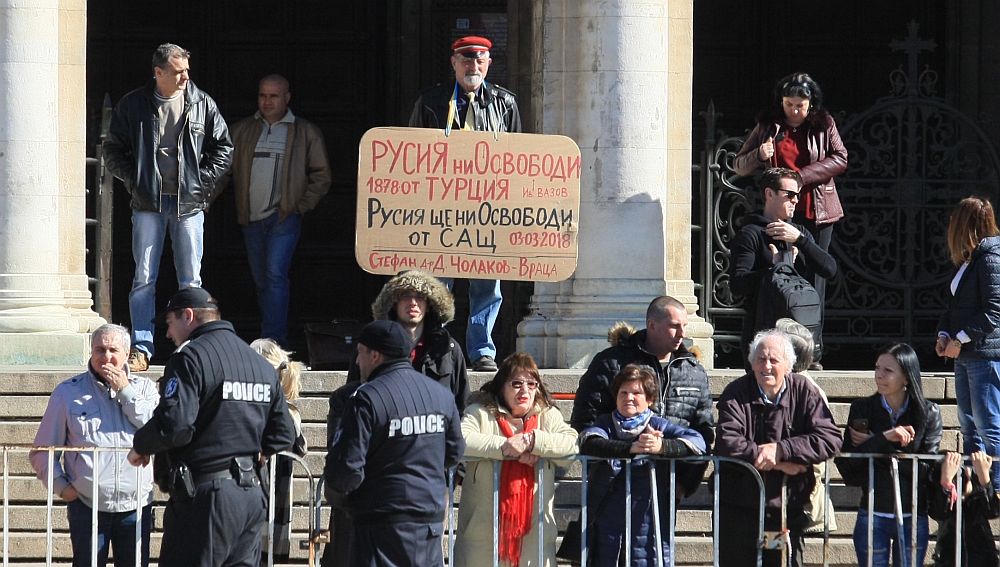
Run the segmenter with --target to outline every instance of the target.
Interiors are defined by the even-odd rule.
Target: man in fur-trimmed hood
[[[656,374],[660,401],[654,411],[674,423],[699,431],[710,449],[714,441],[714,420],[707,374],[695,355],[684,346],[684,332],[687,321],[687,312],[683,303],[669,296],[660,296],[651,301],[646,314],[646,329],[638,331],[625,322],[616,323],[609,331],[608,338],[612,346],[597,354],[581,378],[576,392],[570,424],[579,432],[592,424],[601,415],[615,410],[616,398],[609,388],[616,374],[625,366],[632,363],[646,365],[652,368]],[[682,473],[679,482],[689,495],[697,486],[703,466],[695,466],[686,474]]]
[[[467,372],[464,353],[459,345],[443,326],[454,318],[455,310],[453,295],[437,278],[419,271],[405,271],[390,279],[379,293],[372,305],[372,315],[375,320],[385,319],[397,321],[412,334],[415,345],[410,357],[415,369],[440,383],[454,393],[457,406],[460,412],[464,409],[468,393]]]

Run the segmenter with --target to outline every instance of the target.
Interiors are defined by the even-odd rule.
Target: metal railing
[[[646,455],[632,459],[610,459],[622,462],[625,476],[625,530],[623,541],[628,542],[632,541],[631,502],[633,465],[641,463],[649,465],[651,507],[653,514],[653,533],[655,541],[657,567],[675,564],[677,495],[677,463],[712,463],[716,469],[721,461],[748,470],[757,483],[760,495],[758,513],[758,541],[763,543],[764,511],[764,485],[759,473],[747,462],[736,459],[711,455],[677,458],[653,457]],[[535,467],[536,486],[535,505],[535,518],[537,534],[537,556],[539,565],[546,565],[545,514],[548,504],[544,479],[546,460],[540,458]],[[581,565],[587,565],[589,549],[588,526],[588,468],[591,462],[608,460],[578,455],[553,460],[560,461],[578,460],[582,467],[580,495]],[[669,507],[667,536],[669,540],[669,559],[665,561],[663,556],[662,533],[662,519],[660,515],[658,476],[656,470],[657,464],[669,467],[669,484],[667,488]],[[493,488],[492,493],[493,567],[499,566],[499,497],[500,473],[502,461],[492,459]],[[454,555],[457,525],[454,516],[454,474],[449,476],[448,504],[446,522],[448,537],[447,547],[449,561]],[[713,564],[718,567],[719,555],[719,474],[713,476]],[[627,542],[624,546],[624,561],[626,565],[631,564],[631,547]],[[761,565],[763,548],[759,545],[757,549],[757,566]]]
[[[890,474],[893,492],[893,511],[898,547],[902,552],[910,555],[910,566],[918,565],[918,546],[917,537],[919,502],[918,486],[924,485],[918,471],[920,461],[937,462],[943,459],[945,455],[937,454],[932,455],[900,453],[885,454],[877,453],[840,453],[836,458],[867,459],[868,463],[867,506],[867,567],[873,567],[873,540],[876,478],[875,473],[875,461],[880,460],[889,460]],[[963,465],[956,473],[955,485],[959,487],[959,496],[955,504],[955,526],[954,565],[962,565],[963,529],[963,513],[962,509],[964,494],[962,479],[962,471],[968,458],[963,456]],[[909,547],[904,546],[907,540],[904,536],[904,516],[899,476],[899,460],[910,461],[911,466],[910,523],[910,532]],[[824,525],[824,548],[829,538],[828,526]],[[829,494],[829,468],[828,466],[825,483]],[[824,565],[828,565],[826,555],[824,550]],[[829,507],[829,498],[824,506]]]
[[[764,483],[758,471],[745,461],[717,456],[670,458],[644,456],[636,459],[611,459],[622,462],[625,479],[625,542],[631,541],[632,466],[639,463],[648,464],[657,567],[673,566],[676,558],[677,463],[711,463],[717,472],[721,462],[730,463],[749,471],[759,489],[757,565],[761,565],[764,542]],[[909,461],[912,478],[920,479],[919,463],[940,461],[944,455],[842,453],[837,458],[868,459],[867,512],[867,566],[872,566],[876,476],[875,466],[876,460],[888,460],[893,487],[895,520],[899,545],[909,555],[911,565],[917,565],[917,522],[919,501],[918,482],[911,482],[911,518],[909,547],[905,547],[902,501],[899,480],[899,461]],[[48,471],[47,486],[52,486],[56,452],[85,452],[94,454],[93,478],[100,479],[101,461],[98,454],[127,452],[129,448],[60,447],[36,447],[29,445],[2,445],[3,522],[2,545],[4,567],[10,565],[10,480],[10,454],[44,451],[48,453]],[[301,468],[308,482],[308,511],[309,529],[308,546],[308,565],[315,566],[317,546],[324,541],[321,528],[322,478],[316,479],[302,458],[292,453],[281,452]],[[546,557],[546,510],[553,495],[547,494],[545,471],[548,461],[541,458],[535,466],[536,493],[535,516],[539,564],[544,565]],[[573,456],[554,460],[562,462],[578,460],[582,468],[580,487],[581,563],[586,565],[589,549],[588,469],[591,462],[604,460],[583,456]],[[269,504],[267,514],[268,567],[274,565],[277,459],[271,458],[269,469]],[[656,471],[657,465],[669,467],[667,531],[669,558],[664,560],[659,499],[660,491]],[[499,493],[501,461],[492,461],[493,546],[492,565],[499,566]],[[719,522],[720,500],[720,474],[712,474],[712,529],[713,565],[718,565],[720,540]],[[446,522],[448,562],[454,557],[457,524],[454,503],[455,476],[450,473]],[[135,496],[136,514],[135,566],[142,565],[142,531],[143,503],[149,496],[138,489]],[[53,565],[53,524],[54,496],[51,490],[46,490],[46,565]],[[955,565],[961,565],[963,541],[963,498],[959,497],[954,507],[955,521]],[[91,566],[97,565],[98,507],[96,503],[99,483],[92,487]],[[833,511],[828,497],[824,499],[823,566],[829,565],[830,517]],[[830,469],[828,465],[823,481],[828,495],[830,491]],[[955,483],[962,495],[962,466],[956,474]],[[631,563],[631,546],[624,545],[625,563]],[[137,486],[141,485],[142,469],[136,469]],[[294,497],[294,482],[290,488]]]
[[[3,526],[2,533],[2,566],[7,567],[11,562],[10,525],[10,454],[28,454],[34,452],[47,452],[48,468],[45,487],[52,487],[54,480],[54,465],[57,452],[77,452],[93,454],[93,479],[91,498],[91,549],[90,566],[98,565],[98,495],[101,461],[97,456],[103,453],[128,453],[129,447],[110,448],[106,447],[41,447],[19,444],[5,444],[0,447],[2,463],[2,486],[3,490],[2,507]],[[314,567],[315,563],[318,528],[320,521],[319,499],[317,495],[318,483],[303,459],[294,453],[282,452],[278,454],[289,458],[296,466],[300,466],[308,482],[309,533],[308,544],[308,566]],[[268,567],[273,567],[274,561],[275,524],[277,458],[270,458],[268,467],[269,493],[267,516]],[[53,520],[54,500],[53,490],[47,488],[45,520],[45,566],[53,566],[54,524]],[[136,514],[135,550],[134,565],[138,567],[142,566],[142,535],[143,503],[151,493],[138,488],[134,499]],[[143,467],[135,469],[137,487],[142,487]],[[289,483],[289,498],[294,499],[294,483]]]

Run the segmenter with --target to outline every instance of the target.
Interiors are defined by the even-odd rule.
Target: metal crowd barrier
[[[899,480],[899,460],[911,461],[911,479],[918,479],[918,465],[921,460],[934,462],[942,460],[945,455],[937,454],[932,455],[899,453],[886,454],[880,453],[840,453],[837,458],[868,459],[867,518],[868,525],[867,536],[867,567],[872,567],[873,561],[874,497],[875,481],[874,464],[876,460],[890,460],[890,473],[893,485],[894,505],[894,518],[896,526],[898,546],[902,553],[909,553],[911,566],[917,565],[917,540],[918,482],[911,482],[910,545],[908,549],[904,547],[904,527],[901,492]],[[963,457],[963,463],[957,472],[954,482],[959,489],[959,495],[955,507],[955,528],[954,565],[962,565],[963,529],[963,514],[962,507],[964,495],[964,487],[961,481],[962,470],[968,462],[968,457]],[[824,519],[824,566],[828,565],[825,551],[829,538],[827,515]],[[825,481],[826,488],[829,495],[829,468],[828,466]],[[824,505],[829,511],[829,498]]]
[[[764,513],[764,484],[758,471],[747,462],[737,459],[711,455],[677,458],[652,457],[647,455],[633,459],[610,459],[624,462],[625,486],[625,501],[624,512],[626,516],[624,542],[631,542],[631,502],[632,464],[648,461],[650,466],[650,485],[657,567],[674,566],[676,557],[676,462],[694,463],[709,462],[717,469],[720,462],[730,463],[743,468],[750,472],[757,483],[760,496],[758,514],[759,535],[757,540],[763,543]],[[587,565],[588,555],[588,505],[587,500],[588,478],[588,468],[590,461],[602,461],[609,460],[577,455],[553,460],[560,461],[580,461],[582,465],[580,511],[581,537],[581,565]],[[659,463],[670,467],[668,528],[670,556],[668,562],[664,561],[661,537],[661,520],[659,510],[659,488],[657,483],[656,467]],[[545,513],[547,505],[544,482],[545,459],[540,459],[536,465],[536,516],[538,540],[537,556],[539,565],[545,565]],[[499,567],[499,485],[501,461],[492,459],[493,469],[492,517],[497,520],[493,522],[493,544],[492,567]],[[446,521],[448,537],[447,547],[449,561],[454,555],[456,532],[456,522],[454,516],[454,471],[449,476],[448,504]],[[713,566],[719,567],[719,474],[714,474],[713,479]],[[631,545],[625,544],[624,549],[624,564],[631,565]],[[758,567],[762,564],[762,547],[758,545],[756,561]]]
[[[85,452],[94,454],[93,465],[93,479],[100,478],[100,460],[96,457],[101,453],[127,453],[131,448],[79,447],[38,447],[30,445],[5,444],[0,447],[2,452],[3,520],[2,545],[3,567],[10,566],[10,453],[47,452],[48,464],[47,486],[53,486],[53,468],[56,452]],[[309,519],[308,566],[314,567],[320,514],[317,483],[304,460],[294,453],[281,451],[280,455],[290,458],[304,470],[309,482]],[[275,498],[275,487],[277,458],[270,458],[268,470],[270,483],[267,517],[268,551],[268,567],[273,567],[274,556]],[[46,553],[45,566],[53,566],[53,507],[54,495],[52,490],[46,490]],[[143,508],[140,501],[144,495],[137,491],[135,499],[136,507],[136,551],[133,564],[137,567],[142,566],[142,530]],[[98,559],[98,506],[91,506],[91,566],[96,567]],[[91,495],[91,503],[96,502],[98,485],[95,481]],[[141,484],[141,469],[136,469],[136,486]],[[290,486],[290,497],[294,497],[294,481]]]

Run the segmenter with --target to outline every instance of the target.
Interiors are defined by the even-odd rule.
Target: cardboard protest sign
[[[447,137],[442,130],[415,128],[373,128],[364,135],[360,144],[355,255],[360,266],[368,272],[391,275],[407,269],[418,269],[436,276],[508,280],[561,281],[573,274],[577,261],[580,199],[580,152],[575,142],[565,136],[453,130]]]

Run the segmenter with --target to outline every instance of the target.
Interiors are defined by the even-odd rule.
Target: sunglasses
[[[798,200],[800,196],[798,192],[787,190],[776,190],[776,192],[780,194],[784,194],[789,201]]]
[[[519,390],[526,386],[530,390],[536,390],[540,384],[536,381],[511,380],[508,384],[515,390]]]
[[[782,96],[793,96],[800,95],[804,98],[811,98],[811,88],[806,82],[795,83],[788,81],[782,87]]]

